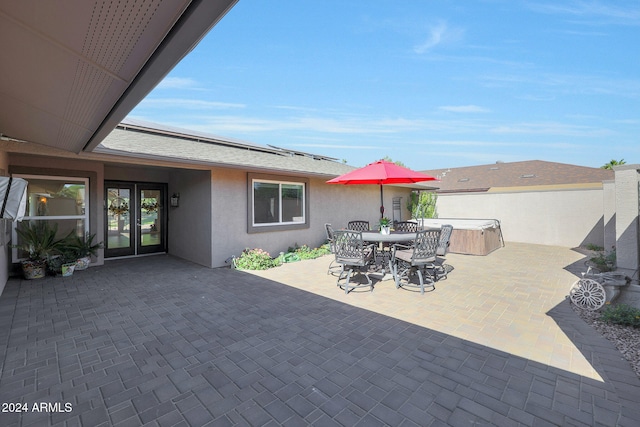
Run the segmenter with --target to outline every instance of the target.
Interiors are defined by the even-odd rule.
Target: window
[[[25,175],[15,175],[28,181],[27,192],[27,202],[24,221],[50,221],[57,224],[58,230],[58,237],[62,237],[73,231],[79,236],[83,236],[89,229],[88,194],[89,183],[87,178]],[[17,260],[19,255],[14,248],[13,259]],[[14,229],[13,240],[17,242],[17,234]]]
[[[307,182],[304,178],[298,182],[291,180],[281,179],[271,176],[250,175],[249,180],[250,203],[249,222],[249,231],[253,232],[270,230],[276,227],[284,229],[307,227],[307,205],[306,194]]]

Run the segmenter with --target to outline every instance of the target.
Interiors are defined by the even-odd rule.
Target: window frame
[[[27,211],[22,221],[42,221],[76,220],[80,219],[84,221],[84,234],[90,231],[90,181],[88,177],[48,175],[22,174],[14,174],[13,176],[25,179],[27,182],[31,179],[57,181],[68,181],[83,182],[85,187],[84,196],[84,214],[80,215],[71,215],[36,216],[29,215]],[[17,230],[18,223],[14,221],[12,228],[12,241],[17,243],[18,239]],[[18,258],[18,248],[12,248],[12,260],[15,262],[25,258]]]
[[[302,229],[309,228],[310,213],[309,210],[309,179],[301,177],[286,176],[266,174],[248,173],[247,178],[247,233],[254,233]],[[282,216],[282,184],[302,185],[303,203],[303,222],[297,222],[258,223],[255,223],[254,206],[254,182],[274,183],[279,185],[280,215],[280,219]]]

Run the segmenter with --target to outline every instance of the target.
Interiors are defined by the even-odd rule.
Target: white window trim
[[[83,177],[54,176],[46,175],[18,174],[13,175],[26,180],[33,179],[59,181],[80,181],[84,182],[85,188],[85,209],[83,215],[42,216],[35,216],[25,215],[22,221],[33,220],[55,220],[78,219],[84,219],[84,233],[90,232],[89,221],[90,216],[89,213],[90,200],[89,187],[89,178]],[[18,223],[14,221],[12,228],[12,241],[16,243],[18,238],[16,229]],[[14,262],[22,260],[18,258],[18,251],[16,248],[12,248],[12,258]]]
[[[253,178],[251,181],[252,194],[251,195],[252,204],[251,209],[251,219],[253,227],[269,227],[285,225],[302,224],[306,222],[306,183],[302,182]],[[278,184],[278,196],[280,205],[278,222],[266,223],[255,223],[255,198],[254,187],[255,183],[265,183]],[[283,221],[282,218],[283,213],[282,204],[282,186],[287,184],[292,185],[302,186],[302,221]]]
[[[310,228],[310,182],[309,178],[298,176],[292,176],[251,172],[247,174],[247,203],[246,207],[247,213],[247,234],[256,233],[306,229]],[[254,182],[264,182],[269,183],[302,185],[303,189],[303,214],[302,221],[298,222],[291,221],[287,222],[261,223],[258,224],[254,223],[254,207],[255,203],[254,198]]]

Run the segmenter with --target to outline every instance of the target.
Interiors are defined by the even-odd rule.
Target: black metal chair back
[[[413,244],[413,253],[411,259],[411,265],[416,266],[422,266],[431,264],[435,261],[441,233],[441,230],[423,230],[417,232],[416,238]]]
[[[361,220],[352,220],[354,221],[349,221],[347,227],[348,230],[361,231],[368,231],[370,230],[370,226],[369,221]]]
[[[417,232],[416,238],[410,247],[398,244],[394,245],[392,253],[393,274],[397,288],[401,287],[418,288],[422,295],[425,291],[425,286],[435,291],[435,282],[437,279],[436,267],[435,263],[437,258],[436,253],[440,237],[441,230],[422,230]],[[411,282],[413,277],[417,277],[418,283]]]
[[[344,289],[346,295],[352,290],[358,288],[367,287],[373,292],[373,284],[366,270],[373,257],[373,251],[369,245],[365,245],[363,240],[361,231],[346,230],[334,231],[334,238],[335,262],[341,265],[341,270],[338,275],[337,286]],[[364,277],[365,282],[361,283],[357,282],[352,282],[354,272]]]
[[[327,241],[331,252],[335,257],[335,236],[334,231],[330,223],[325,223],[325,229]],[[337,269],[342,267],[336,263],[335,259],[330,262],[327,272],[327,274],[332,274],[337,273]]]
[[[330,223],[325,223],[325,227],[326,237],[329,242],[332,242],[334,239],[334,231]]]
[[[445,224],[447,225],[442,225],[441,230],[440,238],[437,250],[437,255],[441,256],[445,256],[447,254],[453,229],[453,225]]]
[[[361,231],[342,230],[334,232],[334,250],[336,262],[348,266],[365,266],[367,262],[366,258],[365,247]]]
[[[395,231],[406,232],[417,232],[418,230],[418,226],[417,222],[409,221],[399,221],[395,223],[394,227]]]

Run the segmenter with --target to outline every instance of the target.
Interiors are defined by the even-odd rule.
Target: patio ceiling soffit
[[[93,150],[235,4],[238,0],[179,0],[173,1],[151,0],[66,0],[62,6],[59,2],[43,2],[39,0],[0,2],[0,61],[3,65],[3,77],[0,81],[0,135],[6,138],[27,141],[77,153]]]

